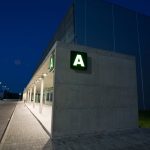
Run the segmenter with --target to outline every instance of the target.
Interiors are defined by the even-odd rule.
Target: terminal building
[[[140,109],[146,109],[150,108],[149,99],[149,91],[150,83],[148,79],[150,72],[147,70],[149,62],[149,53],[150,43],[148,37],[150,33],[149,27],[150,25],[150,21],[149,17],[137,13],[113,4],[100,0],[96,0],[92,1],[88,0],[75,0],[62,21],[53,39],[44,54],[33,76],[24,91],[23,98],[25,100],[29,103],[33,104],[33,109],[37,103],[38,105],[38,110],[41,115],[43,112],[43,106],[49,106],[51,112],[47,114],[47,118],[49,118],[50,122],[49,132],[53,138],[65,136],[70,136],[78,134],[86,134],[104,131],[105,130],[118,130],[134,128],[138,128],[138,105]]]

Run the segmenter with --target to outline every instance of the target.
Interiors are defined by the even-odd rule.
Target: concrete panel
[[[78,134],[83,134],[94,133],[103,131],[134,128],[137,128],[138,124],[137,97],[136,70],[135,60],[134,57],[129,56],[86,47],[74,45],[66,45],[62,43],[58,42],[56,45],[56,58],[55,81],[55,90],[53,110],[53,122],[52,137],[55,138],[63,136],[72,136]],[[75,71],[70,68],[70,50],[86,52],[88,56],[88,69],[85,71]]]

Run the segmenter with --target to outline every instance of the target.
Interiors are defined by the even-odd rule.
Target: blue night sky
[[[45,1],[39,0],[6,0],[0,2],[0,69],[1,67],[0,76],[0,81],[9,87],[11,91],[16,92],[22,92],[24,88],[30,79],[44,49],[47,48],[49,42],[56,30],[60,22],[73,0],[43,0]],[[150,0],[104,0],[115,3],[137,11],[150,16]]]

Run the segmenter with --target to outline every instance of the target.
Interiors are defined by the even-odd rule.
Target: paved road
[[[36,150],[49,149],[49,147],[47,144],[50,138],[45,131],[41,126],[39,123],[31,113],[23,102],[19,102],[16,107],[13,115],[9,125],[2,141],[1,147],[0,149],[3,150]]]
[[[0,142],[3,135],[9,121],[16,105],[16,102],[8,101],[0,101]]]
[[[54,140],[52,141],[40,125],[27,108],[23,103],[18,103],[11,121],[8,127],[1,146],[0,150],[150,150],[150,129],[140,129],[116,132],[112,133],[102,133],[99,135],[84,136],[80,136],[72,138],[66,138]]]

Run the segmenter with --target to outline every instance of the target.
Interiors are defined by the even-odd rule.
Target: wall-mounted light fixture
[[[45,77],[49,74],[45,73],[44,72],[43,77]]]

